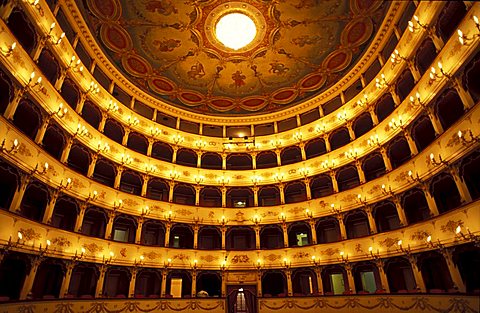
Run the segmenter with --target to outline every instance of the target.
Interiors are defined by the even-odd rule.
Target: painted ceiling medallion
[[[291,0],[273,1],[251,0],[238,1],[214,0],[187,0],[183,1],[163,0],[86,0],[86,7],[80,7],[92,33],[99,34],[98,42],[112,62],[122,71],[129,81],[163,101],[198,113],[235,115],[268,113],[289,107],[303,100],[313,97],[337,82],[351,67],[362,54],[385,15],[389,2],[366,0]],[[251,41],[242,47],[228,48],[216,34],[216,27],[222,18],[233,13],[241,14],[255,24],[256,33]]]
[[[244,14],[235,12],[233,13],[229,13],[221,17],[215,25],[215,37],[226,47],[236,51],[249,45],[255,38],[257,33],[255,24],[251,18]]]

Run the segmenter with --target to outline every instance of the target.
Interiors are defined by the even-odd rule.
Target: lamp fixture
[[[48,171],[49,167],[48,161],[43,164],[43,166],[38,163],[37,163],[35,167],[32,171],[31,175],[38,174],[42,175],[46,173]]]
[[[67,69],[70,69],[75,72],[82,72],[84,68],[82,64],[81,66],[81,60],[76,58],[76,57],[74,54],[71,58],[69,63]]]
[[[371,135],[369,139],[367,140],[367,144],[371,147],[380,146],[379,138],[378,134],[374,134],[376,135]]]
[[[460,29],[457,30],[458,38],[459,41],[461,45],[465,45],[467,46],[471,44],[476,38],[480,37],[480,22],[478,17],[474,15],[472,18],[479,33],[475,34],[474,34],[470,37],[466,36]]]
[[[438,161],[436,158],[434,154],[432,152],[429,156],[429,157],[431,164],[436,165],[434,166],[443,165],[448,165],[448,162],[442,159],[442,158],[441,154],[438,154]]]
[[[93,81],[92,81],[87,89],[86,88],[85,94],[98,94],[100,90],[100,89],[97,84]]]
[[[117,103],[112,100],[110,100],[108,105],[107,108],[107,113],[110,112],[117,112],[119,109],[119,107]]]
[[[389,85],[384,74],[382,73],[380,77],[381,78],[376,78],[376,82],[375,85],[377,89],[382,89],[386,87],[389,87]]]
[[[6,139],[3,139],[3,140],[0,147],[1,151],[5,153],[15,154],[18,151],[19,147],[19,143],[18,139],[16,139],[12,140],[12,144],[10,148],[7,148],[6,145]]]
[[[428,25],[420,22],[418,16],[414,14],[413,19],[415,21],[409,21],[408,23],[408,27],[409,31],[413,33],[416,32],[421,29],[428,30]]]
[[[471,145],[469,144],[480,142],[480,136],[474,136],[471,130],[472,129],[467,129],[467,130],[462,132],[460,129],[457,133],[457,135],[458,137],[464,145]]]
[[[5,57],[9,57],[11,54],[12,56],[12,54],[16,47],[17,43],[15,42],[13,42],[9,47],[8,45],[6,50],[2,48],[1,51],[1,52]]]

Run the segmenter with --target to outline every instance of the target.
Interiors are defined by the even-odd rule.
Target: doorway
[[[227,286],[227,306],[228,310],[227,313],[258,313],[257,304],[257,293],[256,286],[252,285],[251,286],[247,285],[244,286],[240,285],[233,286]]]

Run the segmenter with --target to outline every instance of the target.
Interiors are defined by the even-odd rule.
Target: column
[[[254,227],[255,233],[255,238],[256,248],[257,250],[260,249],[260,227],[261,226],[257,225]]]
[[[263,271],[259,270],[257,272],[257,297],[261,297],[263,296],[262,287],[262,272]]]
[[[222,270],[221,275],[222,284],[221,287],[221,297],[225,298],[227,294],[226,274],[226,271],[224,270]]]
[[[179,147],[175,145],[175,146],[172,147],[173,152],[172,157],[172,163],[176,163],[177,153],[177,152],[179,148]]]
[[[409,68],[412,75],[414,79],[415,84],[416,83],[420,80],[422,75],[421,75],[419,71],[415,65],[413,61],[409,60],[407,62],[408,68]]]
[[[201,151],[196,151],[197,157],[197,168],[201,168],[201,164],[202,156],[203,152]]]
[[[332,181],[332,185],[334,193],[338,193],[339,191],[338,183],[336,177],[336,172],[334,170],[330,170],[330,172],[329,173]]]
[[[326,151],[329,152],[331,151],[331,146],[328,135],[323,135],[324,143],[325,141]]]
[[[226,199],[227,201],[226,196],[227,188],[224,186],[221,187],[222,199],[222,207],[226,207]]]
[[[73,144],[73,137],[72,137],[68,139],[63,151],[62,152],[60,160],[61,163],[65,163],[67,162],[70,151]]]
[[[7,1],[0,9],[0,18],[4,20],[5,22],[9,20],[8,19],[9,17],[16,5],[16,2],[12,1]]]
[[[110,239],[112,235],[113,226],[114,220],[116,215],[114,211],[108,211],[109,219],[107,224],[104,238],[106,239]]]
[[[221,231],[221,242],[222,250],[225,250],[226,246],[226,227],[224,226],[222,226]]]
[[[70,261],[66,261],[66,271],[65,276],[62,282],[62,284],[60,290],[59,297],[60,299],[65,298],[66,295],[68,294],[71,277],[73,269],[74,269],[75,263]]]
[[[371,207],[367,205],[367,206],[364,207],[364,211],[366,212],[369,224],[371,234],[375,234],[378,232],[374,217],[373,216]]]
[[[381,147],[380,150],[384,163],[386,170],[386,172],[388,172],[392,171],[393,168],[390,160],[388,156],[387,151],[384,147]]]
[[[411,155],[414,156],[418,154],[418,150],[415,142],[411,136],[410,132],[408,130],[404,130],[403,135],[404,133],[405,138],[407,141],[409,148],[411,152]]]
[[[68,68],[60,70],[60,74],[58,78],[57,79],[54,84],[54,88],[58,91],[61,92],[62,87],[66,77],[68,73],[68,69],[70,69],[70,67],[68,67]]]
[[[312,240],[312,244],[317,244],[317,237],[315,221],[313,218],[309,220],[309,224],[311,229]]]
[[[423,293],[427,292],[426,291],[426,288],[425,283],[423,279],[423,277],[417,265],[416,258],[414,255],[409,255],[408,258],[410,262],[414,276],[417,288],[419,290]]]
[[[122,140],[122,144],[123,146],[127,146],[129,135],[131,130],[129,128],[125,128],[125,132],[123,137]]]
[[[452,250],[448,248],[441,250],[442,254],[444,257],[446,262],[453,282],[460,292],[465,293],[466,291],[466,287],[459,270],[457,266],[454,262],[452,256]]]
[[[258,194],[259,188],[258,186],[254,186],[253,188],[252,186],[252,190],[254,194],[254,206],[257,207],[258,207]]]
[[[438,208],[436,204],[435,200],[431,194],[428,188],[428,186],[424,185],[426,186],[422,186],[422,190],[424,191],[425,196],[430,212],[431,216],[438,216],[439,214]]]
[[[137,219],[137,226],[135,238],[135,242],[136,244],[140,244],[141,242],[142,230],[144,221],[144,217],[142,216]]]
[[[22,87],[18,87],[14,89],[14,96],[12,100],[9,103],[3,115],[6,119],[11,120],[12,120],[17,108],[19,103],[23,97],[24,94],[27,87],[21,88]]]
[[[49,38],[42,34],[38,34],[37,38],[38,38],[36,47],[35,47],[31,53],[31,57],[34,62],[37,63],[42,51],[43,50],[45,46],[47,41]]]
[[[442,126],[439,120],[435,114],[432,107],[427,107],[427,109],[428,115],[430,119],[435,132],[437,136],[441,135],[444,131]]]
[[[393,201],[396,207],[396,208],[400,223],[401,226],[407,226],[408,224],[405,212],[402,206],[401,207],[401,202],[398,196],[396,195],[395,194],[392,198]]]
[[[36,144],[40,144],[43,140],[44,136],[49,125],[50,118],[48,117],[46,118],[45,118],[42,124],[38,130],[35,138],[35,142]]]
[[[25,278],[22,288],[20,293],[19,300],[26,300],[28,295],[30,292],[33,285],[34,281],[38,268],[41,263],[41,258],[39,257],[34,257],[30,258],[31,265],[30,270],[28,274]]]
[[[288,295],[289,297],[293,296],[293,292],[292,279],[291,274],[292,274],[290,269],[285,269],[284,272],[286,276],[287,282],[287,289]]]
[[[195,185],[197,186],[194,186],[195,190],[195,205],[198,206],[199,206],[200,197],[200,193],[203,187],[199,185]]]
[[[59,190],[58,189],[53,192],[51,197],[45,209],[44,215],[43,216],[42,223],[46,224],[50,224],[53,213],[57,198],[58,198],[59,194]]]
[[[17,189],[16,189],[9,208],[9,211],[14,213],[20,210],[20,206],[27,187],[30,181],[30,177],[29,176],[20,174],[20,183]]]
[[[352,141],[354,141],[356,137],[352,126],[352,122],[350,121],[349,120],[346,124],[346,126],[348,130],[351,142]]]
[[[161,297],[164,298],[166,293],[167,281],[167,275],[168,271],[169,270],[166,269],[162,270],[161,290]]]
[[[317,282],[318,294],[320,295],[324,293],[323,290],[323,284],[321,276],[321,267],[317,266],[314,269],[316,277]]]
[[[278,184],[280,196],[280,202],[282,205],[285,204],[285,195],[284,191],[285,185],[282,183],[280,183]]]
[[[307,160],[306,159],[305,143],[304,142],[300,142],[298,145],[301,151],[301,156],[303,161]]]
[[[365,174],[362,167],[361,162],[358,160],[356,160],[355,163],[359,178],[360,184],[362,184],[366,182],[366,179]]]
[[[378,125],[379,122],[378,117],[375,111],[375,107],[374,106],[370,106],[368,109],[368,111],[371,117],[373,125]]]
[[[281,166],[281,150],[279,149],[275,149],[275,152],[277,160],[277,166]]]
[[[312,198],[311,192],[310,181],[311,181],[310,178],[305,178],[304,181],[306,189],[306,192],[307,200],[311,200]]]
[[[468,91],[469,90],[464,89],[461,81],[460,78],[456,77],[452,79],[453,84],[464,106],[465,111],[469,110],[469,109],[475,105],[475,103],[471,95]]]
[[[154,138],[148,138],[147,156],[149,156],[150,157],[152,153],[153,145],[155,141]]]
[[[355,284],[353,275],[352,270],[352,265],[349,263],[345,263],[344,267],[346,271],[349,289],[354,295],[356,292]]]
[[[254,152],[250,153],[250,154],[252,158],[252,168],[254,171],[257,167],[256,159],[257,153],[255,152]]]
[[[464,180],[460,175],[458,166],[450,166],[449,169],[450,173],[454,179],[455,183],[460,195],[462,203],[471,202],[472,198],[469,190]]]
[[[150,177],[149,175],[144,175],[146,174],[142,175],[143,180],[142,184],[141,195],[142,197],[146,197],[148,186],[149,181]]]
[[[108,118],[108,114],[104,112],[102,112],[102,118],[99,124],[98,128],[99,132],[103,133],[107,118]]]
[[[86,100],[87,96],[87,94],[86,92],[82,92],[81,91],[80,96],[75,110],[80,116],[83,110],[84,104]]]
[[[382,259],[376,259],[376,262],[375,262],[378,269],[379,274],[382,286],[382,289],[384,289],[386,293],[390,293],[390,290],[388,282],[387,276],[384,270],[384,264]]]
[[[194,298],[196,297],[196,284],[197,276],[197,272],[194,268],[194,270],[192,270],[192,278],[191,293],[191,297]]]
[[[136,277],[138,270],[138,268],[136,267],[132,267],[131,269],[130,267],[131,277],[129,287],[128,297],[133,298],[134,298],[135,294]]]
[[[173,202],[174,191],[175,183],[172,179],[169,183],[169,202]]]
[[[199,225],[197,224],[196,223],[193,227],[194,231],[193,246],[194,249],[198,249],[198,241]]]
[[[288,246],[288,228],[286,223],[283,223],[282,225],[283,235],[284,243],[284,247],[287,248]]]
[[[74,230],[76,232],[81,232],[83,221],[87,206],[87,203],[82,203],[79,208],[79,212],[76,219]]]
[[[99,154],[95,153],[93,154],[92,155],[91,161],[90,163],[87,172],[87,177],[91,178],[93,176],[96,164],[96,162],[98,159],[98,155]]]
[[[337,217],[339,224],[340,232],[342,240],[348,239],[347,238],[347,236],[346,229],[343,217],[343,214],[339,214],[335,217]]]
[[[166,224],[165,241],[165,247],[169,247],[170,234],[171,226],[171,222],[167,222]]]
[[[119,189],[121,181],[122,174],[124,170],[124,167],[122,166],[118,166],[117,169],[117,173],[114,182],[114,187],[115,189]]]
[[[222,156],[222,170],[226,170],[226,165],[227,155],[228,154],[224,153],[220,156]]]
[[[103,289],[105,278],[105,276],[107,269],[106,265],[102,265],[99,265],[99,277],[97,281],[95,295],[96,298],[101,298],[103,294]]]
[[[392,86],[389,90],[390,93],[394,102],[396,108],[397,107],[399,106],[401,102],[400,98],[396,92],[395,88],[393,87]]]

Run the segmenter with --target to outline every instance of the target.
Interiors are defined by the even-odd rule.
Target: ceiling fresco
[[[131,82],[161,100],[181,108],[199,113],[236,115],[269,113],[280,110],[312,97],[337,82],[362,54],[382,21],[387,10],[388,2],[373,0],[254,0],[236,1],[214,0],[86,0],[80,5],[85,18],[107,56]],[[252,16],[257,27],[257,36],[253,43],[243,49],[230,51],[217,42],[213,30],[216,17],[232,9],[242,10]]]

